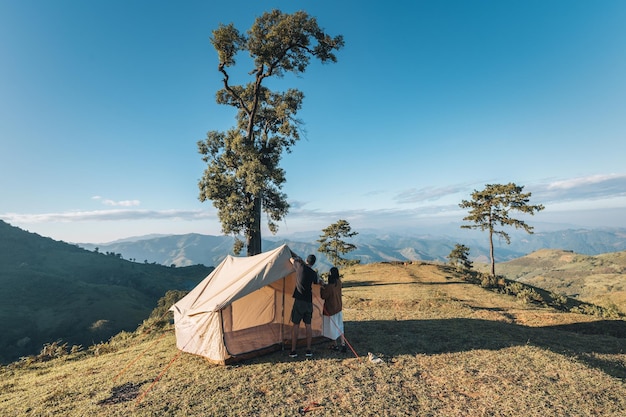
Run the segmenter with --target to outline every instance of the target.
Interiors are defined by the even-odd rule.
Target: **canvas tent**
[[[286,244],[274,250],[249,257],[238,257],[228,256],[201,282],[189,293],[173,306],[177,347],[182,351],[203,356],[215,363],[225,364],[281,348],[284,342],[291,339],[290,315],[293,304],[292,296],[295,286],[295,270],[290,260],[292,252]],[[319,295],[319,287],[314,284],[313,293],[314,309],[312,327],[314,339],[322,336],[322,317],[323,301]],[[305,339],[304,326],[300,325],[299,339]]]

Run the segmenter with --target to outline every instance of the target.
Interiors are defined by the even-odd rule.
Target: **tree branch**
[[[228,82],[229,76],[225,69],[224,70],[225,63],[219,63],[218,69],[224,76],[223,80],[224,88],[238,101],[245,112],[250,116],[250,111],[247,107],[245,102],[242,97],[239,96],[230,86]]]

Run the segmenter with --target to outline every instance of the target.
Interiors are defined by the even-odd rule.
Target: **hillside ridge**
[[[200,265],[178,268],[130,262],[113,253],[92,252],[64,242],[55,241],[0,222],[0,306],[0,320],[2,324],[0,335],[0,363],[7,363],[40,351],[43,345],[60,339],[72,345],[87,346],[107,339],[123,330],[132,331],[147,318],[157,302],[168,290],[189,289],[211,272],[211,268]]]
[[[550,249],[543,249],[522,257],[502,263],[496,264],[496,272],[510,279],[535,286],[584,301],[619,310],[626,314],[626,251],[601,254],[592,256],[580,254],[570,251]]]

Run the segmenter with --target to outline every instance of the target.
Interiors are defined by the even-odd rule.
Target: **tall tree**
[[[237,236],[244,235],[248,256],[261,253],[261,215],[265,212],[269,231],[275,234],[278,229],[277,223],[288,213],[287,195],[282,192],[286,172],[278,166],[283,152],[289,152],[299,139],[299,127],[302,123],[296,116],[305,95],[294,88],[283,92],[271,91],[262,84],[270,77],[282,78],[287,73],[302,74],[313,57],[324,63],[337,61],[334,52],[344,45],[342,36],[331,37],[320,28],[315,18],[302,11],[288,14],[275,10],[260,15],[245,34],[239,32],[233,24],[221,25],[212,32],[211,42],[219,56],[218,71],[222,74],[223,88],[216,93],[216,102],[236,108],[236,125],[225,132],[211,130],[204,141],[198,142],[198,148],[208,166],[199,182],[200,201],[211,200],[217,209],[223,233],[235,235],[235,252],[239,254],[244,244]],[[250,82],[240,85],[231,84],[229,71],[235,64],[235,58],[239,52],[247,52],[253,63]]]
[[[359,233],[352,231],[350,224],[345,220],[338,220],[337,222],[322,230],[323,234],[317,242],[321,244],[318,249],[318,252],[323,253],[328,257],[332,264],[338,267],[344,266],[348,266],[359,263],[359,260],[351,260],[344,258],[341,256],[357,248],[354,244],[348,243],[341,239],[353,237]]]
[[[523,221],[510,217],[510,211],[515,211],[532,215],[544,209],[543,205],[529,205],[531,193],[522,193],[524,186],[518,186],[512,182],[505,185],[499,184],[487,184],[483,190],[479,191],[475,190],[471,196],[472,200],[464,200],[458,205],[462,208],[469,209],[469,215],[462,220],[473,222],[473,225],[462,225],[460,228],[488,230],[489,236],[491,267],[491,275],[495,277],[495,264],[493,238],[494,234],[504,238],[510,245],[510,236],[502,230],[495,230],[499,226],[511,226],[524,229],[527,233],[532,234],[533,227],[529,226]]]

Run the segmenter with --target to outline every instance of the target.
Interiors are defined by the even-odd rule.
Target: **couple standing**
[[[296,271],[296,287],[293,295],[294,303],[291,315],[292,329],[292,340],[290,357],[297,357],[296,346],[300,322],[304,321],[306,332],[306,357],[312,357],[311,347],[312,335],[311,321],[313,312],[312,295],[312,283],[318,283],[322,285],[319,295],[324,299],[323,324],[323,335],[334,341],[333,349],[339,349],[337,342],[341,340],[341,352],[346,352],[343,323],[341,282],[337,267],[330,268],[328,284],[321,283],[316,272],[311,268],[316,261],[315,255],[309,255],[305,262],[294,254],[291,260]]]

